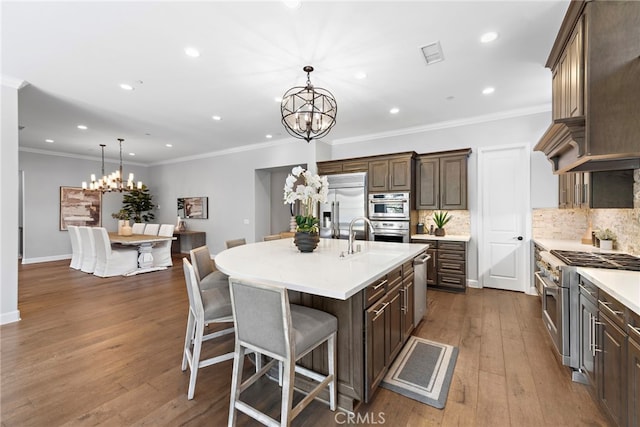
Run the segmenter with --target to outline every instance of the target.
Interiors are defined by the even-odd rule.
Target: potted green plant
[[[436,236],[444,236],[445,234],[444,226],[451,220],[452,216],[445,212],[440,211],[433,213],[433,219],[436,226],[435,233]]]
[[[600,240],[600,249],[611,250],[613,247],[613,242],[616,238],[615,232],[607,228],[596,232],[596,237]]]
[[[288,175],[284,189],[284,204],[291,204],[299,200],[302,206],[302,214],[295,217],[296,226],[296,233],[294,242],[301,252],[311,252],[316,248],[319,241],[318,228],[318,219],[314,214],[314,207],[319,203],[326,203],[328,192],[328,181],[326,176],[321,177],[317,174],[313,174],[299,166],[292,168],[292,173]]]
[[[146,185],[142,185],[141,189],[135,188],[124,194],[123,199],[123,206],[122,210],[126,211],[129,215],[128,219],[132,219],[136,222],[149,222],[156,218],[152,211],[155,206],[152,201],[152,197],[147,186]]]

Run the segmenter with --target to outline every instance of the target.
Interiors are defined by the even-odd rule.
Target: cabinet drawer
[[[466,244],[467,243],[463,242],[440,241],[439,240],[438,249],[443,250],[464,251],[465,251]]]
[[[628,309],[627,332],[629,337],[635,340],[640,344],[640,316],[634,312]]]
[[[598,307],[601,313],[604,314],[614,322],[618,326],[622,329],[626,329],[624,318],[625,308],[622,304],[602,290],[600,289],[598,293]]]
[[[364,299],[365,297],[365,307],[369,307],[384,295],[386,294],[388,283],[386,276],[382,278],[377,280],[365,288]]]
[[[388,289],[391,289],[399,283],[402,279],[402,266],[399,266],[387,274],[388,285]]]
[[[464,262],[466,257],[464,252],[457,252],[445,251],[439,250],[439,259],[454,261],[460,261]]]
[[[580,291],[581,295],[584,295],[586,299],[595,305],[597,305],[598,295],[598,287],[586,279],[580,276],[579,283]]]
[[[450,260],[439,258],[438,261],[438,272],[441,273],[449,272],[450,273],[462,274],[466,274],[466,267],[465,269],[466,264],[464,261]]]
[[[411,260],[406,262],[405,262],[402,267],[402,272],[403,278],[405,278],[409,275],[413,274],[413,261]]]
[[[437,285],[443,287],[448,287],[458,289],[466,289],[466,276],[462,275],[450,274],[442,273],[438,273],[438,280]]]

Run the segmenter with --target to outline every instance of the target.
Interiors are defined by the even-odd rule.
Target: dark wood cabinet
[[[627,367],[627,390],[628,426],[640,426],[640,328],[640,316],[632,313],[633,320],[629,325],[628,332],[629,340],[628,338]]]
[[[597,288],[586,280],[581,280],[579,300],[579,371],[582,375],[581,382],[586,383],[590,388],[593,395],[597,396],[596,383],[596,356],[597,348],[596,337],[598,313],[597,304]]]
[[[427,286],[431,288],[451,291],[462,292],[466,292],[466,243],[457,241],[435,240],[414,240],[414,242],[424,243],[430,245],[426,253],[431,256],[427,263]]]
[[[401,349],[403,342],[403,325],[404,297],[403,286],[400,281],[395,287],[390,290],[385,299],[388,304],[389,324],[388,324],[386,344],[386,363],[388,368]]]
[[[406,342],[414,328],[415,299],[415,291],[413,262],[409,261],[403,265],[403,282],[401,293],[403,299],[402,318],[402,343]]]
[[[558,206],[563,209],[588,208],[633,208],[633,187],[634,183],[633,170],[626,170],[570,173],[559,174],[559,181]]]
[[[627,353],[627,334],[622,330],[601,310],[599,315],[600,329],[598,344],[597,368],[597,376],[598,396],[601,404],[608,416],[614,421],[617,426],[626,426],[627,414],[626,410],[627,400],[627,377],[626,373],[627,369],[626,361]]]
[[[412,191],[412,183],[414,158],[413,153],[397,156],[386,156],[369,162],[368,173],[368,188],[369,192],[406,191]]]
[[[368,158],[364,158],[360,159],[356,159],[340,160],[317,162],[317,170],[319,175],[328,175],[344,173],[363,172],[367,172],[369,163]]]
[[[552,70],[552,116],[554,120],[557,119],[580,116],[584,114],[584,64],[583,41],[583,19],[581,18],[576,24],[573,32],[570,37],[566,47],[557,64]]]
[[[171,249],[172,253],[177,253],[188,254],[190,250],[199,247],[206,245],[206,233],[201,231],[174,231],[174,237],[178,238],[172,242],[172,246]]]
[[[437,280],[437,248],[432,241],[429,241],[429,249],[427,249],[427,254],[430,255],[430,259],[427,262],[427,286],[432,286],[436,284]]]
[[[467,209],[467,159],[472,150],[469,149],[447,152],[435,153],[419,156],[416,169],[416,209],[435,210],[439,209],[446,210],[460,210]]]

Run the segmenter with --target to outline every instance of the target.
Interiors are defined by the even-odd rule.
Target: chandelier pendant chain
[[[143,186],[142,182],[138,181],[137,185],[134,185],[134,174],[130,173],[125,185],[123,166],[123,151],[122,144],[125,140],[121,138],[117,138],[119,145],[119,167],[116,171],[111,173],[109,176],[105,175],[104,162],[104,152],[105,144],[99,144],[102,150],[101,157],[101,176],[97,180],[95,174],[91,174],[91,179],[88,186],[86,181],[82,181],[82,190],[101,191],[102,193],[116,191],[120,192],[127,191],[131,191],[135,189],[142,190]]]

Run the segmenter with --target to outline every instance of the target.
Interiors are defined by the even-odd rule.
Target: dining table
[[[120,235],[116,232],[109,232],[108,235],[111,243],[127,246],[137,246],[139,254],[138,259],[138,268],[125,274],[125,276],[130,276],[150,272],[164,270],[168,268],[167,266],[153,266],[153,260],[152,249],[155,244],[168,241],[176,240],[176,237],[172,236],[145,235],[143,234],[134,234],[126,236]]]

